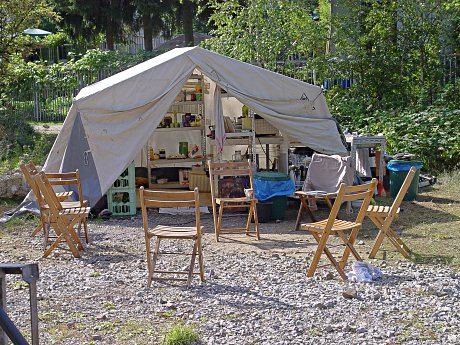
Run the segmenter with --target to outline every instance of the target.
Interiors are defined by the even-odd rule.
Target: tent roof
[[[346,153],[335,122],[330,113],[324,96],[320,87],[294,79],[197,47],[190,48],[177,48],[82,89],[75,98],[64,123],[63,128],[56,140],[45,164],[45,171],[69,171],[80,169],[87,185],[84,189],[93,194],[88,196],[91,205],[105,192],[145,145],[155,129],[161,121],[185,83],[196,68],[217,85],[261,116],[280,131],[284,137],[326,154]],[[205,117],[217,117],[209,106]]]

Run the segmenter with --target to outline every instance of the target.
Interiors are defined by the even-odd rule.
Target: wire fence
[[[6,90],[7,96],[6,109],[11,115],[23,117],[28,120],[40,122],[63,122],[74,98],[82,88],[120,72],[120,69],[100,69],[100,70],[81,72],[73,74],[59,72],[55,75],[48,78],[46,83],[28,79],[23,81],[13,90]],[[274,70],[284,75],[318,85],[318,79],[324,89],[328,89],[336,84],[346,89],[356,82],[352,71],[335,72],[334,77],[321,79],[312,67],[308,65],[306,60],[294,60],[287,63],[279,62]],[[458,82],[460,77],[460,55],[445,55],[441,60],[441,66],[443,70],[443,78],[439,83],[446,84]],[[66,79],[65,87],[62,87],[62,82],[56,83],[56,87],[52,81]]]

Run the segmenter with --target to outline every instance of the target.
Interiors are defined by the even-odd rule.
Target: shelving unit
[[[148,173],[149,189],[187,188],[187,184],[182,184],[177,181],[169,181],[165,183],[156,183],[152,181],[152,177],[157,171],[164,175],[166,171],[172,171],[176,172],[175,179],[180,175],[179,169],[188,169],[196,165],[201,165],[205,163],[206,151],[206,139],[205,126],[206,120],[203,97],[205,92],[205,85],[203,75],[193,74],[184,85],[176,100],[169,109],[168,114],[176,113],[178,122],[180,122],[184,114],[189,113],[196,116],[201,116],[201,125],[199,126],[160,128],[155,129],[155,134],[161,137],[160,142],[170,142],[172,137],[188,136],[190,135],[197,139],[194,143],[200,146],[200,152],[199,158],[168,158],[168,156],[177,154],[174,152],[166,152],[166,159],[160,159],[150,160],[149,148],[150,140],[147,149]],[[187,100],[189,96],[197,99],[195,100]],[[161,149],[161,146],[155,149]]]
[[[346,141],[351,144],[351,150],[350,154],[351,158],[351,163],[353,168],[356,168],[356,161],[357,155],[356,153],[358,148],[370,148],[380,146],[380,152],[379,169],[378,173],[379,177],[379,181],[383,181],[384,158],[386,147],[386,140],[383,135],[377,136],[360,136],[346,135]]]

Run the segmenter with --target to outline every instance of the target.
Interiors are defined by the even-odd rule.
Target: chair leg
[[[383,231],[383,220],[378,217],[370,216],[369,214],[368,218],[369,217],[379,230],[379,232],[374,242],[373,246],[369,255],[369,258],[373,259],[377,253],[382,243],[385,236],[385,234]]]
[[[200,278],[202,282],[205,281],[204,269],[203,256],[202,248],[201,237],[198,237],[196,241],[197,241],[198,251],[199,270],[200,274]]]
[[[253,208],[254,226],[257,240],[260,240],[259,223],[258,223],[257,206],[255,201],[253,201],[254,205]]]
[[[363,261],[360,255],[346,237],[340,230],[339,232],[337,232],[339,236],[345,244],[349,249],[357,261]]]
[[[333,265],[338,271],[342,278],[343,278],[344,272],[342,276],[341,271],[343,272],[339,266],[338,263],[332,254],[326,246],[324,248],[324,252]],[[313,232],[312,233],[312,234],[318,244],[319,243],[321,238],[317,233]]]
[[[45,221],[44,223],[41,219],[40,222],[36,227],[31,234],[31,237],[35,237],[38,232],[40,232],[41,229],[45,230]]]
[[[213,220],[214,227],[216,239],[217,242],[218,240],[218,229],[217,231],[218,221],[217,216],[216,203],[213,198],[212,202]]]
[[[160,238],[158,237],[157,236],[155,244],[155,248],[152,259],[151,266],[151,270],[149,271],[148,280],[148,286],[150,289],[152,281],[157,259],[159,253],[160,243]]]
[[[354,244],[360,229],[358,228],[354,228],[351,232],[349,237],[348,240],[347,240],[350,245],[346,245],[342,258],[339,263],[340,267],[343,269],[345,266],[348,260],[349,255]],[[362,261],[362,258],[361,260],[358,261]],[[359,253],[358,256],[359,258]]]
[[[304,207],[302,201],[301,204],[300,203],[299,208],[296,221],[295,227],[295,231],[298,231],[300,229],[300,225],[303,215],[303,211]]]
[[[246,226],[246,235],[249,235],[250,227],[253,214],[253,204],[251,201],[251,204],[249,208],[247,221]]]
[[[410,250],[404,243],[396,233],[390,228],[388,228],[386,234],[388,238],[400,253],[406,258],[408,258],[410,254]]]
[[[224,203],[221,203],[219,207],[219,212],[217,225],[216,232],[216,241],[219,242],[220,230],[221,228],[223,215]]]
[[[195,240],[194,242],[190,265],[188,275],[187,283],[187,287],[190,287],[192,280],[194,269],[195,261],[197,250],[197,241]]]
[[[323,252],[329,236],[329,234],[322,234],[321,238],[319,239],[318,246],[317,248],[311,264],[307,273],[307,277],[312,277],[314,274],[318,265],[321,256]]]
[[[89,244],[89,238],[88,229],[87,220],[85,219],[84,218],[83,222],[85,237],[86,244]]]

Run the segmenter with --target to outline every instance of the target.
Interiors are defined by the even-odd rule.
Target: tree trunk
[[[114,35],[113,28],[113,24],[110,19],[108,22],[108,24],[106,30],[106,40],[107,50],[109,50],[113,51],[114,49]]]
[[[193,29],[193,8],[191,3],[190,0],[183,0],[182,8],[183,18],[183,30],[184,34],[185,46],[193,46],[194,44]]]
[[[153,42],[152,44],[153,37],[153,33],[152,22],[150,13],[147,13],[142,15],[143,26],[144,34],[144,50],[147,51],[152,51],[153,49]]]

